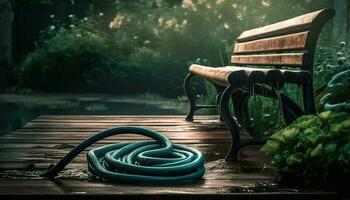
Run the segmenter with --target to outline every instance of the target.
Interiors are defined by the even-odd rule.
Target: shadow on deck
[[[16,198],[23,198],[27,196],[61,199],[63,194],[67,198],[83,199],[87,197],[104,199],[115,198],[132,198],[136,199],[143,198],[173,199],[180,198],[207,198],[250,199],[254,198],[275,199],[335,199],[336,193],[332,192],[281,187],[276,184],[272,175],[262,170],[264,163],[268,163],[270,158],[265,156],[259,151],[259,147],[251,147],[243,149],[240,155],[240,163],[228,163],[223,160],[230,146],[230,138],[226,125],[218,121],[217,117],[207,116],[198,116],[193,123],[183,121],[184,116],[76,116],[42,116],[29,122],[22,128],[9,134],[0,137],[0,196]],[[55,163],[84,139],[98,131],[121,125],[129,125],[146,127],[160,132],[170,138],[174,143],[183,144],[196,148],[206,156],[206,174],[202,180],[197,181],[174,183],[165,183],[160,185],[140,184],[126,184],[103,182],[95,179],[88,175],[85,153],[76,158],[55,181],[41,178],[39,175],[47,169],[49,165]],[[123,135],[105,139],[94,146],[119,142],[141,140],[145,137],[132,135]]]

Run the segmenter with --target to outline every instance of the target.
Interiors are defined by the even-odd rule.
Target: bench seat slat
[[[189,71],[190,72],[201,76],[219,85],[226,86],[228,85],[228,78],[231,73],[233,70],[229,67],[222,67],[216,68],[199,65],[194,64],[190,66]]]
[[[302,50],[306,48],[306,44],[308,35],[308,31],[304,32],[293,34],[270,38],[257,40],[249,42],[240,43],[236,43],[234,47],[234,54],[253,53],[265,52],[276,51],[283,51],[290,50],[288,51],[297,50]]]
[[[305,53],[289,53],[285,54],[270,54],[250,55],[235,55],[231,57],[231,62],[232,64],[241,65],[261,65],[288,66],[292,66],[301,67],[305,65],[304,60],[307,54]]]
[[[266,69],[268,68],[254,68],[234,66],[220,67],[209,67],[195,64],[190,66],[189,70],[191,73],[199,75],[210,81],[214,83],[222,86],[226,86],[232,83],[242,85],[246,85],[249,83],[268,83],[283,82],[299,84],[311,80],[312,76],[308,71],[301,70],[295,71],[297,70]]]

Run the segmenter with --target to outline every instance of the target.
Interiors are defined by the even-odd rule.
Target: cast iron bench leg
[[[233,117],[229,110],[230,106],[229,105],[232,94],[235,92],[235,88],[231,85],[229,85],[226,89],[222,95],[220,104],[220,108],[222,116],[228,127],[230,131],[231,137],[231,145],[230,150],[227,156],[226,157],[226,161],[238,161],[238,155],[240,147],[241,142],[240,139],[240,132],[239,127],[236,121]]]
[[[184,80],[183,86],[185,93],[188,98],[189,104],[190,106],[189,111],[185,119],[187,121],[193,121],[194,112],[196,111],[195,97],[191,91],[190,86],[190,81],[194,76],[194,74],[190,73],[189,72]]]
[[[316,110],[314,101],[314,97],[312,83],[313,82],[307,84],[303,84],[302,86],[303,100],[305,113],[308,114],[316,114]]]
[[[215,85],[215,87],[217,92],[216,101],[217,105],[220,105],[220,103],[224,90],[225,92],[226,87],[217,85]],[[221,122],[225,122],[224,121],[223,117],[221,113],[220,106],[219,107],[218,111],[220,115],[219,121],[220,120]]]
[[[217,94],[216,101],[216,105],[196,105],[196,98],[191,89],[190,84],[191,79],[196,75],[192,73],[188,73],[185,79],[184,78],[183,86],[185,93],[188,98],[189,102],[189,111],[185,119],[187,121],[192,122],[193,120],[194,114],[196,110],[207,108],[217,108],[219,107],[222,94],[226,87],[218,85],[214,83],[212,83],[215,87]],[[220,120],[223,121],[222,118],[221,113],[220,116]]]
[[[244,115],[244,113],[248,112],[248,107],[247,109],[248,103],[248,102],[250,95],[249,93],[245,92],[242,90],[237,90],[232,96],[232,101],[234,109],[234,114],[237,119],[237,120],[239,123],[243,121]]]

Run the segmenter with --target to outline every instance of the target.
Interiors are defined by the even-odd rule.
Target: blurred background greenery
[[[247,0],[243,1],[233,0],[228,1],[212,0],[183,1],[179,0],[138,0],[128,1],[124,0],[84,1],[50,1],[44,0],[43,4],[52,3],[48,5],[37,5],[33,8],[20,1],[12,6],[26,9],[20,14],[41,9],[49,10],[57,4],[67,3],[85,10],[79,12],[79,16],[74,14],[74,9],[62,16],[57,13],[46,12],[47,29],[41,30],[36,42],[32,41],[35,46],[29,50],[17,60],[10,85],[34,90],[50,92],[102,92],[124,94],[129,94],[150,92],[169,97],[177,97],[183,94],[181,84],[188,66],[199,58],[214,66],[228,66],[233,42],[242,31],[299,15],[327,7],[333,7],[333,0],[320,0],[316,1],[304,0],[279,1],[275,0]],[[332,33],[331,23],[325,29],[319,45],[328,48],[323,50],[325,55],[331,55],[334,51],[335,46],[329,39]],[[323,64],[327,58],[323,56],[317,58],[317,65]],[[318,83],[316,79],[317,87],[322,87],[324,83]],[[37,20],[32,23],[43,24]]]

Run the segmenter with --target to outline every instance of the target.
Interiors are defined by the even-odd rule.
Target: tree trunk
[[[10,67],[12,60],[12,28],[13,14],[12,10],[11,5],[12,4],[8,3],[4,5],[0,5],[0,59],[0,89],[4,88],[7,84],[9,79],[10,73]]]
[[[336,13],[334,27],[334,33],[335,41],[340,42],[338,41],[343,41],[347,42],[348,37],[348,5],[348,0],[335,0],[335,5]]]

